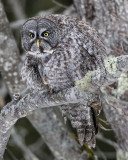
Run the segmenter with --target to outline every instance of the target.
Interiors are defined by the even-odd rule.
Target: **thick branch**
[[[21,79],[19,75],[18,77],[19,72],[18,67],[18,63],[20,68],[21,66],[21,65],[19,53],[18,49],[16,45],[16,43],[10,29],[9,28],[9,24],[4,11],[3,8],[2,3],[0,3],[0,20],[1,18],[0,25],[0,69],[2,72],[2,76],[11,94],[17,93],[18,92],[23,89],[23,84],[21,83]],[[20,83],[20,87],[19,85]]]
[[[100,69],[93,71],[88,72],[86,76],[82,79],[77,81],[76,84],[77,88],[81,90],[86,91],[92,90],[95,91],[97,87],[98,88],[102,86],[106,86],[111,84],[118,80],[118,79],[122,73],[126,73],[128,70],[128,55],[125,55],[117,57],[108,56],[104,61],[105,68]]]
[[[87,94],[86,96],[80,93],[76,88],[71,88],[73,89],[66,90],[57,94],[52,94],[51,96],[43,98],[42,93],[38,92],[34,93],[30,93],[24,97],[19,100],[19,99],[18,95],[17,98],[15,95],[14,99],[3,108],[0,115],[0,128],[1,126],[0,133],[0,158],[2,159],[5,147],[2,146],[6,146],[10,133],[9,132],[12,127],[19,118],[24,117],[32,113],[32,111],[40,108],[57,106],[57,105],[73,103],[80,103],[84,101],[87,102],[87,99],[90,100],[94,97],[96,97],[92,94]],[[76,154],[75,156],[77,157]],[[79,154],[78,156],[80,156]]]

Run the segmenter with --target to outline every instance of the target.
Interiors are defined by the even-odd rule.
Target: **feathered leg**
[[[64,117],[68,117],[71,121],[72,126],[77,129],[78,138],[81,145],[83,145],[83,141],[84,142],[91,148],[92,147],[94,148],[96,143],[95,139],[95,135],[97,131],[97,127],[95,113],[92,108],[84,105],[76,104],[75,105],[65,106],[67,105],[62,105],[60,108]]]

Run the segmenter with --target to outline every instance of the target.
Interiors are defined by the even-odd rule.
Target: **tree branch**
[[[0,118],[0,158],[2,158],[5,149],[6,143],[7,145],[8,138],[10,134],[10,130],[15,123],[19,118],[24,117],[32,113],[32,111],[41,108],[43,108],[57,106],[63,104],[65,104],[83,102],[84,98],[86,102],[86,98],[90,99],[91,100],[93,95],[91,94],[83,97],[83,93],[82,95],[76,88],[73,88],[69,90],[66,90],[57,94],[52,94],[51,96],[47,97],[43,97],[41,92],[35,93],[30,93],[24,97],[20,99],[21,98],[17,96],[19,95],[14,96],[14,99],[9,103],[5,106],[3,108],[1,111]],[[79,155],[75,155],[76,159],[79,158],[76,156],[79,156],[80,159],[80,155],[78,154]],[[77,150],[78,150],[77,146],[76,149]]]
[[[126,73],[128,70],[128,55],[121,55],[123,56],[116,57],[108,56],[104,61],[105,68],[100,69],[93,71],[89,71],[83,79],[77,81],[76,84],[77,88],[84,91],[88,91],[94,89],[94,91],[98,88],[102,86],[106,86],[111,84],[115,82],[119,78],[122,73]]]
[[[20,3],[22,2],[15,0],[9,0],[7,1],[9,5],[10,5],[16,19],[25,19],[26,17],[26,16],[24,12],[21,4]]]

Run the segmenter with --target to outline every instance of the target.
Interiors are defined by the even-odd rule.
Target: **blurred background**
[[[24,57],[24,53],[23,49],[22,51],[20,34],[21,26],[27,18],[28,18],[39,15],[45,15],[54,13],[69,14],[69,15],[77,17],[77,14],[72,0],[2,0],[3,5],[9,21],[11,29],[16,40],[21,56]],[[42,138],[40,134],[30,122],[27,118],[22,118],[16,123],[14,129],[13,127],[11,137],[10,139],[5,152],[4,159],[7,160],[54,160],[55,158],[53,154],[45,142]],[[95,149],[91,150],[86,147],[85,146],[81,147],[81,151],[85,151],[88,155],[90,160],[96,159],[99,160],[114,160],[116,159],[116,155],[115,150],[113,146],[113,141],[116,142],[116,139],[114,134],[113,131],[105,131],[99,128],[99,132],[97,136],[97,144]],[[1,73],[0,76],[0,104],[1,108],[3,106],[11,100],[11,98],[5,85],[2,80]],[[70,128],[71,135],[76,139],[77,139],[76,132],[75,130],[71,128],[71,125],[69,121],[66,125],[66,127]],[[104,123],[99,120],[105,128],[110,128],[110,126]],[[100,116],[101,119],[106,120],[103,111]],[[68,12],[66,11],[68,8]]]

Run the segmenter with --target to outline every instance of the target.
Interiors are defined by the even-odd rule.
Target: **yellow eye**
[[[46,32],[45,31],[44,36],[48,36],[49,34],[50,33]]]
[[[34,33],[29,32],[31,33],[29,33],[30,38],[34,38],[35,37]]]
[[[49,32],[47,31],[45,32],[43,32],[41,36],[44,37],[48,37],[49,36]]]

